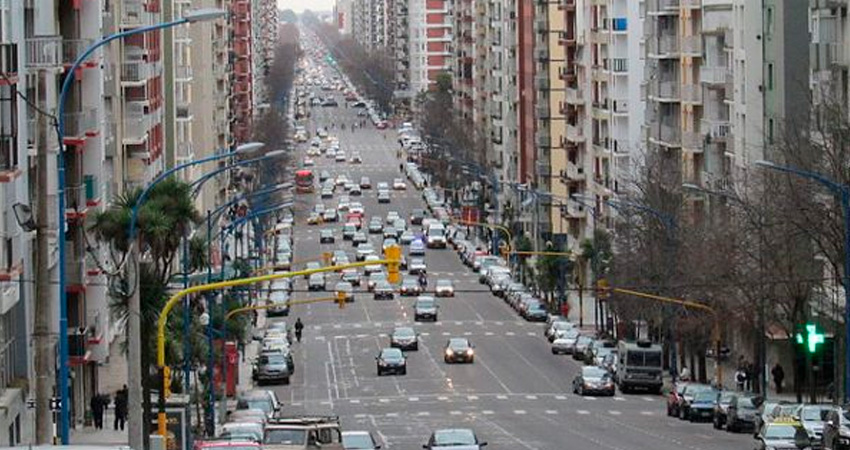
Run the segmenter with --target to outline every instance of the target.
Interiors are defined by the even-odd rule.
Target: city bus
[[[304,169],[296,172],[295,177],[296,188],[296,192],[301,193],[314,193],[314,176],[313,171]]]

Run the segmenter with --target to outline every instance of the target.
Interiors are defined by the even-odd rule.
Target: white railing
[[[44,67],[56,67],[62,63],[62,40],[61,36],[41,36],[26,39],[26,48],[27,66],[35,68]]]

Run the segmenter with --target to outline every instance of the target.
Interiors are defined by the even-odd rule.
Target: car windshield
[[[434,443],[439,446],[460,445],[476,445],[476,439],[472,430],[462,430],[458,429],[456,430],[439,430],[434,432]]]
[[[347,450],[364,450],[373,449],[375,445],[372,440],[371,436],[367,434],[356,434],[354,435],[343,435],[342,439],[343,447]]]
[[[798,428],[791,425],[781,424],[769,424],[766,428],[763,435],[765,439],[774,439],[793,440],[797,432]]]
[[[263,444],[270,445],[306,445],[306,431],[298,429],[267,429]]]
[[[801,412],[801,419],[805,421],[825,421],[830,408],[814,407],[806,407]]]
[[[411,328],[406,327],[404,328],[398,328],[394,331],[394,335],[397,337],[403,337],[401,338],[411,337],[415,336],[415,331]]]
[[[430,308],[434,307],[434,301],[430,299],[420,299],[416,301],[416,306],[420,308]]]
[[[388,349],[384,349],[382,352],[381,358],[385,360],[391,361],[395,361],[403,359],[403,354],[401,350],[394,348],[390,348]]]
[[[739,409],[755,410],[756,406],[754,402],[756,397],[745,397],[743,396],[738,398],[737,405]]]
[[[716,393],[712,391],[705,391],[699,392],[694,396],[694,401],[703,403],[708,402],[713,402],[716,397]]]
[[[268,354],[260,357],[260,364],[284,364],[286,361],[285,357],[281,354]]]
[[[602,378],[608,375],[608,372],[604,369],[594,366],[588,366],[582,368],[582,375],[584,378],[597,379]]]
[[[454,338],[456,339],[451,339],[449,342],[449,347],[453,348],[454,349],[465,349],[469,347],[468,343],[465,339],[459,338]]]

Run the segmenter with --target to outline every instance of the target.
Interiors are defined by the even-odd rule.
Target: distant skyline
[[[297,13],[302,13],[304,10],[309,9],[315,11],[333,11],[334,0],[277,0],[278,2],[279,9],[291,9]]]

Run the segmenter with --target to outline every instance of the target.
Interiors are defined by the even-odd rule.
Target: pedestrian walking
[[[740,367],[736,370],[735,377],[738,392],[744,391],[746,380],[746,374],[743,367]]]
[[[782,366],[777,362],[771,370],[771,374],[773,377],[776,389],[777,394],[782,394],[782,387],[785,375]]]
[[[755,378],[755,368],[752,362],[748,361],[745,366],[744,369],[746,376],[746,391],[753,391],[753,382]]]
[[[691,373],[689,369],[686,365],[683,365],[680,373],[679,377],[681,381],[690,381],[691,375]]]
[[[103,419],[104,411],[106,404],[104,397],[100,394],[94,394],[90,401],[90,405],[95,429],[103,429]]]
[[[114,430],[119,430],[123,431],[127,420],[128,406],[128,389],[126,383],[122,389],[117,392],[115,396],[115,411]]]
[[[297,342],[301,343],[302,334],[304,326],[300,318],[300,317],[296,319],[295,327],[295,333]]]

